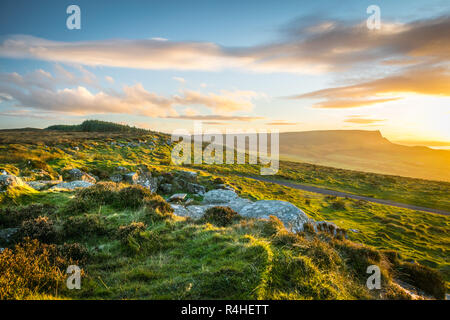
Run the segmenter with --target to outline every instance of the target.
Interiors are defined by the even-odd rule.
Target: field
[[[64,242],[83,246],[72,259],[79,259],[85,273],[82,291],[63,290],[57,271],[54,280],[56,284],[44,290],[23,290],[23,294],[11,298],[33,297],[37,298],[172,299],[217,299],[222,298],[263,299],[343,299],[406,298],[403,292],[391,279],[405,279],[430,294],[441,297],[450,280],[449,250],[450,246],[450,217],[341,198],[330,197],[245,178],[240,175],[258,174],[259,167],[247,165],[220,166],[214,165],[187,168],[199,171],[199,182],[208,189],[212,188],[211,181],[219,177],[236,189],[241,196],[254,200],[273,199],[289,201],[306,212],[312,219],[332,221],[341,228],[358,230],[348,233],[349,240],[331,239],[328,235],[308,233],[295,235],[280,228],[276,221],[266,222],[249,219],[235,219],[227,226],[219,226],[209,221],[195,221],[171,215],[164,201],[170,194],[151,195],[138,193],[136,206],[118,200],[128,185],[108,185],[86,204],[82,192],[35,191],[28,188],[2,193],[2,227],[20,227],[26,217],[36,219],[35,211],[51,220],[55,238],[40,240],[50,246],[63,246]],[[78,168],[106,182],[119,165],[135,171],[143,166],[155,176],[182,169],[170,163],[170,147],[167,135],[153,132],[69,132],[37,130],[28,132],[14,131],[0,131],[0,168],[28,180],[55,179],[66,169]],[[373,174],[293,162],[281,162],[277,178],[364,195],[445,210],[449,210],[450,183]],[[386,285],[382,291],[369,291],[365,286],[365,265],[370,262],[380,264]],[[4,298],[18,290],[5,290],[1,292]],[[71,230],[67,221],[76,222],[77,230]],[[16,220],[10,221],[11,212],[18,213]],[[438,284],[439,273],[447,284]],[[48,205],[43,210],[32,207],[37,205]],[[12,244],[0,244],[13,249]]]

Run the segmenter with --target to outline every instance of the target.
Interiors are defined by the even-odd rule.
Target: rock
[[[138,173],[135,172],[131,172],[124,175],[123,176],[124,181],[125,181],[132,184],[137,184],[139,177]]]
[[[7,174],[5,175],[0,175],[0,191],[6,191],[7,188],[12,187],[20,186],[24,186],[25,184],[22,180],[22,179],[16,176]]]
[[[220,184],[215,186],[217,189],[221,189],[235,191],[234,188],[228,185],[224,184]]]
[[[76,146],[72,148],[74,149],[72,150],[79,151],[80,149],[80,148]]]
[[[114,174],[110,176],[110,180],[116,183],[118,183],[122,181],[123,179],[123,178],[122,174]]]
[[[198,219],[202,217],[207,209],[217,206],[215,204],[205,205],[192,205],[184,207],[183,205],[171,204],[171,206],[174,210],[174,214],[180,216],[185,217],[189,217],[193,219]]]
[[[184,204],[185,206],[189,205],[195,201],[191,198],[190,198],[186,200]]]
[[[0,232],[0,240],[2,240],[4,242],[9,243],[12,239],[15,234],[16,234],[19,229],[17,228],[8,228],[4,229],[1,229]]]
[[[151,177],[144,175],[140,175],[137,181],[137,184],[141,185],[146,188],[149,189],[150,189],[151,192],[157,192],[158,188],[158,178],[149,176]]]
[[[238,196],[234,191],[221,189],[217,189],[207,192],[204,196],[203,202],[207,204],[214,203],[218,203],[222,204],[224,203],[228,203],[238,198]]]
[[[198,184],[192,183],[188,183],[186,187],[187,192],[194,194],[198,194],[201,195],[205,194],[206,190],[207,189],[203,186]]]
[[[161,184],[159,188],[163,193],[168,194],[166,193],[171,193],[173,189],[173,188],[172,184],[166,183],[162,183],[164,184]]]
[[[197,179],[198,173],[196,172],[184,170],[178,170],[177,173],[179,176],[190,180],[193,181]]]
[[[38,191],[42,190],[47,187],[47,184],[37,181],[30,181],[26,182],[30,187]]]
[[[351,232],[356,233],[360,233],[360,230],[356,229],[349,229]]]
[[[277,200],[260,200],[245,206],[240,210],[239,214],[245,217],[254,218],[268,219],[272,215],[278,217],[282,221],[286,228],[291,230],[294,232],[299,232],[303,231],[303,227],[304,223],[311,221],[305,213],[301,210],[289,202]],[[224,191],[230,191],[226,190],[221,190]]]
[[[80,170],[75,168],[76,169],[72,169],[65,171],[65,175],[67,176],[67,180],[72,181],[83,181],[88,182],[93,184],[96,183],[96,179],[90,175]]]
[[[182,201],[186,198],[187,194],[185,193],[176,193],[178,194],[173,194],[168,200],[168,202]]]
[[[94,184],[89,182],[80,180],[78,181],[66,182],[60,183],[50,188],[50,190],[66,189],[70,190],[74,190],[80,188],[85,188],[89,187],[93,185]]]

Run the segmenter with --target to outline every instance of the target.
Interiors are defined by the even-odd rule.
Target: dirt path
[[[260,176],[253,176],[239,175],[243,177],[261,181],[266,182],[274,183],[280,185],[292,188],[311,192],[328,195],[340,197],[347,197],[352,199],[361,200],[365,200],[371,202],[392,206],[414,210],[444,215],[450,215],[450,212],[442,210],[435,209],[412,205],[386,200],[363,196],[361,196],[349,193],[331,190],[323,188],[316,187],[294,183],[281,181],[276,180]]]

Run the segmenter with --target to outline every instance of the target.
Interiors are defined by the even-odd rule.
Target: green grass
[[[353,261],[355,255],[348,255],[353,245],[350,241],[341,246],[325,238],[297,237],[287,233],[267,234],[264,225],[256,221],[244,219],[226,227],[217,227],[207,223],[197,223],[168,215],[149,215],[149,211],[141,207],[132,208],[111,203],[95,203],[78,212],[67,210],[77,197],[75,192],[13,190],[0,201],[0,209],[39,203],[55,205],[59,208],[51,217],[59,231],[63,229],[64,222],[74,216],[90,215],[100,217],[111,234],[92,234],[74,238],[64,238],[60,241],[79,242],[88,247],[92,258],[84,268],[86,272],[81,292],[62,292],[58,298],[153,299],[219,299],[359,299],[380,297],[379,293],[368,292],[357,271],[361,262]],[[306,212],[312,219],[332,221],[344,229],[359,229],[359,233],[349,232],[349,240],[369,246],[377,252],[391,250],[400,253],[402,261],[411,259],[440,272],[449,285],[450,277],[450,217],[343,198],[334,198],[245,178],[239,175],[259,174],[258,166],[242,165],[202,165],[198,181],[210,189],[214,179],[221,176],[227,184],[234,186],[241,196],[254,200],[273,199],[289,201]],[[170,147],[162,143],[168,136],[152,133],[136,136],[125,135],[115,136],[114,141],[126,144],[130,141],[156,139],[156,147],[114,147],[109,143],[108,135],[93,133],[62,133],[60,138],[50,132],[38,134],[39,144],[21,142],[19,134],[13,142],[0,144],[0,168],[21,176],[26,180],[40,179],[36,169],[43,168],[54,178],[68,168],[79,168],[105,179],[120,165],[136,171],[139,166],[145,166],[156,174],[180,168],[169,164]],[[280,170],[276,178],[369,196],[445,210],[449,209],[449,184],[445,183],[365,173],[304,164],[281,162]],[[121,226],[140,221],[146,224],[145,230],[129,239],[119,240],[113,233]],[[382,297],[401,297],[400,293],[390,285]],[[386,279],[396,276],[393,270],[385,268]],[[0,139],[13,139],[0,134]],[[79,151],[74,152],[73,146],[80,147]],[[371,262],[363,258],[362,265]],[[48,297],[45,292],[36,296]],[[32,140],[31,133],[26,138]]]

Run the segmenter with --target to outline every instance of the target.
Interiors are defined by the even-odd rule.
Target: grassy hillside
[[[450,150],[435,150],[425,147],[404,146],[392,143],[383,137],[379,131],[338,130],[334,131],[317,131],[280,133],[280,156],[286,160],[306,162],[347,169],[393,175],[450,182]]]
[[[227,226],[217,226],[206,221],[197,222],[171,215],[162,198],[137,192],[137,206],[117,200],[127,185],[107,184],[105,188],[90,193],[20,190],[3,193],[1,197],[1,228],[21,226],[23,222],[45,215],[52,223],[38,221],[52,236],[39,239],[50,244],[47,252],[56,252],[64,259],[79,259],[86,273],[83,288],[80,292],[59,291],[59,297],[92,298],[265,298],[318,299],[399,298],[405,295],[390,279],[403,279],[420,287],[427,283],[437,289],[442,288],[432,270],[437,270],[449,281],[450,218],[359,201],[329,197],[244,178],[236,174],[255,172],[256,166],[229,166],[201,166],[199,181],[209,189],[214,178],[220,177],[248,199],[276,199],[290,201],[314,219],[332,221],[345,229],[358,229],[358,233],[349,232],[349,241],[330,238],[327,234],[307,233],[297,236],[282,230],[276,221],[264,222],[248,219],[237,219]],[[71,132],[45,130],[36,132],[0,132],[0,168],[29,180],[56,179],[65,169],[79,168],[107,181],[118,165],[132,170],[144,167],[157,176],[179,168],[170,164],[170,147],[167,135],[150,132],[141,133]],[[282,162],[278,178],[305,179],[317,185],[333,186],[357,193],[376,189],[385,190],[384,196],[395,193],[398,200],[408,201],[420,198],[422,202],[416,204],[447,208],[449,184],[405,178],[390,177],[302,164]],[[369,263],[382,265],[385,284],[383,292],[368,291],[365,286],[366,275],[363,269]],[[42,248],[34,249],[37,243],[14,250],[16,255],[6,261],[20,261],[27,252],[42,252]],[[55,295],[56,285],[39,292],[23,290],[23,296],[45,297]],[[64,250],[63,243],[78,243],[81,247]],[[58,269],[48,265],[54,272],[54,284],[60,283]],[[412,259],[433,269],[429,269],[405,262]],[[27,223],[29,230],[35,230],[36,221]],[[85,197],[91,205],[83,208]],[[6,297],[11,291],[5,290],[1,292]],[[0,260],[0,268],[7,262]],[[40,203],[44,208],[35,208]],[[440,295],[442,291],[430,293]]]

